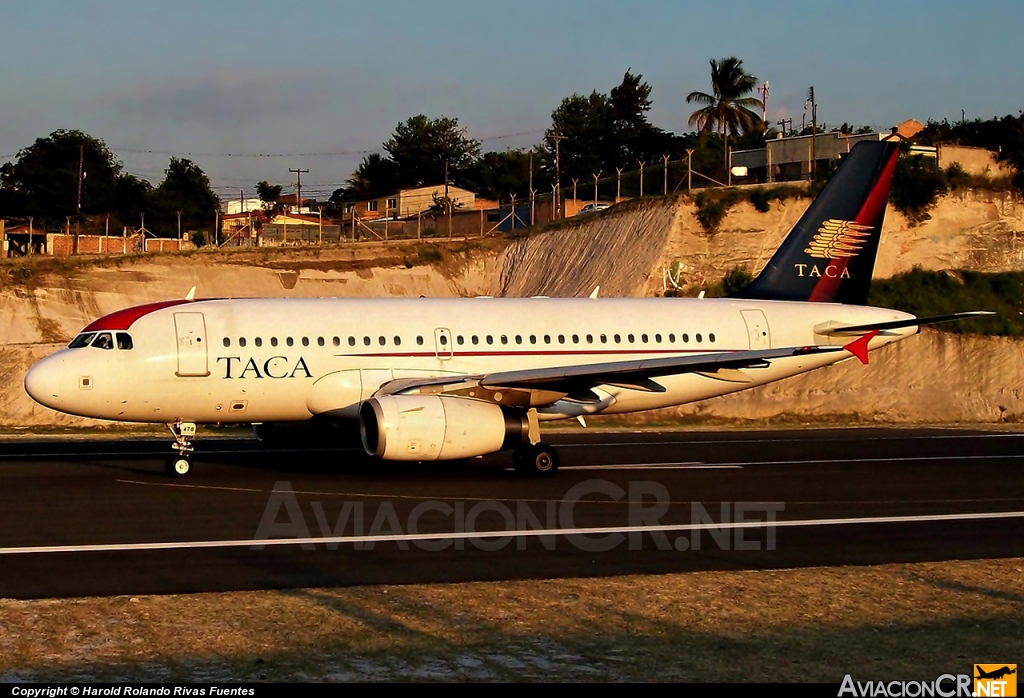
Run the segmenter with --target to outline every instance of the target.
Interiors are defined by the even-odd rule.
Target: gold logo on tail
[[[856,257],[869,237],[873,227],[837,219],[829,219],[824,221],[805,252],[812,257],[823,259],[835,259]]]

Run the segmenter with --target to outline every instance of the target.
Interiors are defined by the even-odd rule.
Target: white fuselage
[[[119,421],[165,423],[179,420],[209,423],[304,421],[316,415],[356,418],[359,405],[389,380],[459,374],[473,375],[520,369],[602,363],[627,359],[843,343],[851,340],[815,333],[826,325],[876,323],[913,317],[899,311],[837,304],[719,299],[322,299],[210,300],[187,302],[152,310],[117,325],[119,313],[97,321],[87,331],[112,333],[114,349],[87,346],[62,350],[38,363],[26,377],[26,389],[38,402],[61,412]],[[744,369],[741,378],[690,373],[656,378],[664,393],[608,385],[595,390],[600,402],[559,401],[538,411],[542,419],[568,418],[582,414],[631,412],[687,403],[764,384],[850,358],[843,351],[773,360],[767,368]],[[873,349],[917,332],[916,326],[882,333],[870,341]],[[131,349],[117,348],[117,333],[130,335]]]

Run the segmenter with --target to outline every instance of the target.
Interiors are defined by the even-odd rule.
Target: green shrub
[[[749,198],[750,202],[757,211],[766,213],[770,211],[770,202],[772,198],[771,192],[764,187],[759,187],[750,191]]]
[[[930,219],[928,212],[936,203],[939,196],[947,192],[948,187],[944,173],[932,165],[925,162],[923,156],[900,157],[897,164],[890,195],[890,200],[896,209],[902,213],[914,224]]]
[[[418,250],[417,254],[421,262],[429,264],[432,263],[438,263],[444,260],[444,253],[440,248],[434,245],[427,245]]]
[[[745,266],[733,267],[722,279],[722,285],[725,296],[733,296],[743,290],[753,281],[754,277]]]
[[[898,309],[921,317],[973,310],[995,311],[997,315],[939,325],[938,328],[949,332],[1024,337],[1024,272],[987,273],[970,271],[926,271],[916,267],[913,271],[884,280],[876,280],[872,282],[868,301],[870,305]]]

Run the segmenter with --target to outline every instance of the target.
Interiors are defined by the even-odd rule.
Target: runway
[[[934,429],[817,429],[742,432],[576,433],[551,436],[562,457],[562,469],[554,479],[522,479],[509,470],[509,456],[499,454],[461,464],[381,464],[364,457],[358,448],[265,449],[248,439],[199,438],[192,477],[176,481],[162,474],[169,440],[7,440],[0,443],[0,597],[22,598],[191,592],[369,584],[391,584],[658,573],[714,569],[749,569],[1024,556],[1024,434]]]

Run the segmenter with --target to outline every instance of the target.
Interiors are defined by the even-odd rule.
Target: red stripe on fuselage
[[[97,319],[82,330],[84,332],[121,330],[128,330],[133,323],[140,318],[151,313],[162,309],[192,302],[184,299],[165,301],[141,305],[121,310]]]
[[[880,227],[900,150],[896,149],[879,177],[854,221],[859,224]],[[843,273],[852,258],[846,257],[830,261],[820,279],[815,286],[808,300],[812,302],[831,302],[835,300],[838,287],[841,282]],[[872,230],[872,235],[880,235],[881,231]],[[828,269],[833,269],[830,277]]]

